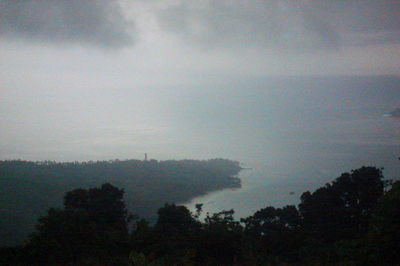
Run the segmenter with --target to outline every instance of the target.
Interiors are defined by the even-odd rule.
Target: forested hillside
[[[191,160],[148,161],[132,160],[120,160],[89,162],[74,162],[60,163],[48,161],[44,162],[35,162],[15,160],[11,161],[0,161],[0,237],[2,245],[12,245],[21,243],[34,230],[34,226],[39,216],[44,214],[48,208],[61,206],[64,193],[76,188],[86,188],[96,186],[108,182],[125,189],[125,199],[129,211],[151,220],[155,219],[157,209],[167,202],[174,203],[184,202],[194,197],[211,191],[229,187],[240,187],[240,180],[236,177],[241,169],[238,162],[224,159],[212,159],[207,161]]]
[[[173,204],[166,204],[159,209],[156,223],[150,224],[147,220],[131,216],[126,207],[124,199],[124,190],[109,183],[89,189],[77,188],[65,194],[62,208],[52,208],[37,221],[36,232],[30,236],[23,245],[16,247],[0,248],[0,265],[84,265],[89,266],[110,265],[250,265],[399,265],[400,259],[398,252],[400,216],[400,182],[390,182],[384,179],[381,169],[373,167],[363,167],[341,175],[333,181],[312,192],[304,192],[301,197],[301,202],[298,206],[290,205],[280,208],[268,206],[257,211],[252,215],[239,221],[233,219],[234,210],[223,211],[215,214],[207,214],[205,220],[199,220],[203,205],[197,204],[195,213],[191,213],[186,207]]]

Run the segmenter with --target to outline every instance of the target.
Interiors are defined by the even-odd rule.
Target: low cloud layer
[[[118,47],[127,45],[132,43],[132,26],[123,16],[118,0],[0,0],[0,36],[8,38],[24,38],[31,40],[44,42],[79,43],[110,47]]]
[[[174,5],[170,5],[159,12],[159,21],[164,30],[176,33],[187,40],[201,43],[208,46],[233,44],[238,45],[260,45],[268,47],[281,48],[311,49],[319,48],[326,49],[337,48],[341,46],[357,46],[400,41],[400,21],[398,17],[400,13],[400,2],[392,0],[359,0],[347,1],[335,0],[331,1],[315,0],[291,1],[287,0],[267,1],[257,0],[249,2],[233,0],[186,1],[176,1]]]
[[[169,32],[190,44],[214,48],[245,47],[263,47],[286,51],[291,50],[298,52],[306,50],[312,51],[345,47],[363,46],[392,43],[400,43],[400,1],[394,0],[257,0],[248,1],[234,0],[137,0],[133,1],[117,0],[0,0],[0,35],[3,39],[22,38],[32,41],[92,44],[109,47],[129,46],[137,35],[132,21],[134,19],[140,33],[152,32],[155,37]],[[155,18],[158,22],[159,30],[147,24]]]

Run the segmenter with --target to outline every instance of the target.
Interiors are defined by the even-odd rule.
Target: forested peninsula
[[[63,197],[66,192],[78,188],[89,188],[108,182],[124,189],[127,207],[130,212],[150,220],[155,220],[157,214],[157,210],[166,203],[183,203],[195,197],[209,192],[226,188],[234,188],[242,186],[240,180],[237,176],[241,169],[239,162],[225,159],[211,159],[209,160],[168,160],[164,161],[150,160],[120,160],[77,162],[57,162],[49,161],[37,162],[17,160],[0,161],[0,233],[1,245],[12,245],[19,244],[33,232],[38,219],[42,215],[44,215],[49,208],[61,206]]]

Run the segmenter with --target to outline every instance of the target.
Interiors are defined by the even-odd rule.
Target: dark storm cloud
[[[226,44],[228,42],[239,44],[243,43],[247,45],[256,44],[270,47],[293,48],[299,49],[310,48],[335,48],[345,45],[367,45],[379,43],[400,42],[400,0],[353,0],[349,1],[343,0],[308,0],[298,1],[280,0],[270,1],[210,0],[208,1],[180,1],[161,10],[159,18],[161,26],[165,29],[179,34],[188,40],[210,45]]]
[[[32,39],[38,41],[45,41],[93,44],[106,47],[123,46],[132,43],[132,37],[129,31],[130,24],[123,18],[118,0],[0,0],[0,34],[3,38],[23,38]]]

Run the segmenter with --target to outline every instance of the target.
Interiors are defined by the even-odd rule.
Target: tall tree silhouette
[[[305,229],[315,234],[315,236],[330,241],[341,238],[353,238],[358,234],[367,230],[368,220],[372,210],[376,205],[380,197],[382,197],[384,192],[384,184],[382,170],[375,167],[362,167],[349,173],[344,173],[330,184],[327,184],[312,193],[306,192],[302,194],[299,209],[304,221]]]
[[[50,209],[47,215],[40,218],[37,227],[37,232],[31,236],[28,246],[34,255],[33,257],[38,259],[37,263],[77,263],[85,257],[89,258],[92,257],[106,259],[124,251],[128,235],[128,215],[123,198],[124,191],[107,183],[98,188],[87,189],[77,189],[70,192],[66,193],[64,200],[64,209]]]

